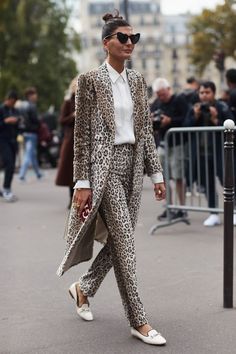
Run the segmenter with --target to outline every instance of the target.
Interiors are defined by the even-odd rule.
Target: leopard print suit
[[[111,85],[109,75],[105,64],[99,68],[79,77],[76,99],[76,111],[74,145],[74,180],[89,180],[93,191],[92,209],[88,217],[83,223],[78,216],[77,211],[73,206],[70,215],[67,233],[67,246],[64,258],[58,270],[58,275],[61,275],[72,266],[91,258],[98,214],[100,214],[108,232],[107,242],[94,261],[88,272],[81,277],[79,281],[81,289],[85,295],[94,296],[97,290],[108,271],[113,267],[127,318],[131,326],[137,327],[148,322],[137,288],[134,232],[140,203],[142,187],[144,165],[149,175],[161,171],[161,169],[154,142],[146,92],[146,85],[141,75],[133,70],[127,70],[127,75],[134,107],[133,113],[134,121],[135,144],[114,145],[115,133],[115,126],[114,105]]]
[[[100,67],[85,74],[81,74],[78,79],[78,88],[76,96],[76,113],[74,135],[74,181],[81,180],[90,180],[93,192],[92,210],[84,223],[78,217],[76,209],[72,207],[70,213],[66,231],[67,244],[64,257],[57,271],[58,276],[63,275],[68,269],[81,262],[91,259],[93,254],[93,246],[99,219],[98,217],[99,207],[102,201],[104,191],[109,179],[109,173],[111,169],[112,157],[114,153],[115,127],[114,104],[111,83],[107,68],[104,62]],[[127,75],[132,98],[134,105],[133,113],[135,137],[135,143],[133,151],[133,163],[132,178],[129,199],[130,213],[134,226],[136,224],[140,203],[143,181],[143,174],[144,166],[148,175],[162,171],[155,146],[147,96],[147,91],[145,82],[141,74],[134,70],[127,69]]]

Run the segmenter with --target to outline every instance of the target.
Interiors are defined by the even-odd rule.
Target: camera
[[[202,102],[200,105],[200,109],[204,125],[210,125],[211,115],[210,107],[211,107],[209,103],[205,102]]]
[[[160,128],[162,117],[164,113],[161,109],[156,109],[156,110],[152,112],[153,125],[153,129],[156,130],[158,130]]]
[[[200,105],[200,109],[202,114],[209,114],[210,112],[210,107],[209,103],[205,102],[202,102]]]

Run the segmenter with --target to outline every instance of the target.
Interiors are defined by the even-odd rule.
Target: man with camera
[[[182,152],[181,143],[179,134],[174,141],[170,138],[168,145],[169,157],[166,156],[166,150],[164,142],[165,135],[168,130],[173,127],[181,127],[185,119],[188,109],[188,105],[183,96],[174,94],[171,89],[169,82],[163,78],[157,78],[153,84],[153,91],[157,97],[150,107],[152,114],[154,133],[159,155],[163,168],[165,167],[165,159],[168,158],[168,168],[170,172],[170,176],[175,182],[180,205],[183,205],[185,201],[185,190],[183,177],[181,160]],[[171,211],[171,219],[182,218],[187,214],[180,210],[175,213]],[[161,221],[167,217],[166,209],[157,219]]]
[[[223,186],[222,144],[222,141],[220,133],[215,133],[215,139],[212,133],[204,134],[205,133],[198,135],[200,136],[199,143],[199,165],[200,169],[199,173],[201,186],[203,187],[207,198],[209,208],[216,208],[217,202],[215,183],[215,177],[218,177]],[[234,119],[226,103],[215,99],[216,89],[214,82],[210,81],[205,81],[200,84],[199,93],[199,102],[195,104],[186,117],[185,126],[222,126],[224,121],[227,119]],[[218,213],[211,213],[209,217],[203,222],[204,226],[215,226],[221,224]],[[193,162],[197,160],[197,156],[192,156]]]

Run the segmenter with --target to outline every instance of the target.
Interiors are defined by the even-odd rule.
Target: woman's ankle
[[[142,334],[147,336],[148,332],[153,329],[152,328],[148,323],[142,325],[134,328]]]
[[[88,297],[87,296],[83,294],[82,290],[81,290],[79,285],[77,284],[76,286],[76,290],[78,295],[79,301],[79,306],[83,306],[81,305],[88,303],[88,299],[87,299]]]

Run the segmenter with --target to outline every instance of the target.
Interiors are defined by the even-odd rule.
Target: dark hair
[[[191,76],[187,78],[186,81],[189,85],[190,84],[197,82],[195,83],[198,83],[198,80],[193,76]]]
[[[209,88],[210,88],[215,95],[216,92],[216,86],[214,82],[210,81],[204,81],[200,83],[200,87]]]
[[[230,70],[229,68],[226,72],[226,78],[228,81],[229,82],[235,84],[236,84],[236,69],[232,68]]]
[[[130,24],[125,20],[124,20],[122,16],[119,16],[119,12],[118,10],[114,10],[113,14],[109,13],[106,13],[102,18],[105,22],[105,23],[102,29],[102,40],[106,37],[110,35],[119,27],[123,27],[130,26]]]
[[[27,89],[26,87],[25,93],[24,91],[25,96],[27,99],[32,95],[37,93],[37,91],[35,87],[28,87]]]
[[[17,100],[18,99],[18,95],[16,91],[12,90],[8,92],[6,96],[6,99],[12,99]]]

